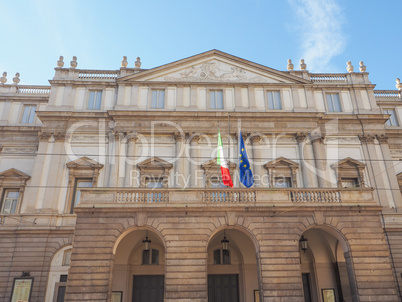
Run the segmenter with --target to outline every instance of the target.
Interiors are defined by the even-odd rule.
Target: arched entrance
[[[307,239],[307,249],[300,251],[301,269],[305,301],[319,302],[328,301],[355,301],[352,296],[352,288],[354,288],[353,274],[347,246],[345,241],[336,231],[323,228],[315,228],[307,230],[302,236]]]
[[[112,280],[112,301],[133,302],[164,302],[165,251],[164,244],[158,235],[152,231],[143,229],[131,231],[127,234],[118,242],[118,246],[115,250],[115,257]]]
[[[243,232],[235,229],[226,229],[220,231],[211,238],[208,247],[208,260],[207,264],[208,278],[208,302],[253,302],[255,294],[258,298],[258,280],[256,254],[255,246],[251,239]]]

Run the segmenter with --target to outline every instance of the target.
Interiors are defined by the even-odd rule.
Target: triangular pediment
[[[143,170],[144,169],[152,169],[159,168],[165,170],[165,169],[170,170],[173,166],[172,164],[158,157],[154,157],[147,159],[137,165],[139,169]]]
[[[142,81],[159,82],[208,83],[256,83],[279,84],[287,83],[288,84],[306,84],[311,82],[285,72],[280,71],[216,50],[213,50],[158,67],[123,77],[118,80],[120,82],[131,82]]]
[[[69,169],[74,168],[87,168],[100,169],[104,166],[103,165],[94,160],[91,159],[87,157],[82,157],[78,159],[70,162],[66,164]]]
[[[348,157],[344,159],[339,161],[338,162],[331,165],[332,168],[337,169],[341,168],[344,169],[352,168],[354,169],[359,168],[363,168],[367,165],[366,164],[352,158]]]
[[[298,168],[299,164],[293,161],[283,157],[280,157],[276,159],[272,161],[271,161],[264,165],[265,168],[272,168],[279,167],[283,166],[293,168]]]
[[[9,169],[0,173],[0,178],[16,178],[26,180],[30,179],[30,176],[16,169],[12,168],[10,169]]]
[[[216,169],[220,168],[219,167],[217,163],[217,158],[216,158],[209,160],[201,164],[201,168],[205,170]],[[230,170],[236,168],[236,164],[230,161],[227,161],[227,164]]]

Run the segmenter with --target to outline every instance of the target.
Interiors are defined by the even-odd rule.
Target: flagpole
[[[238,143],[237,141],[238,145],[237,143],[238,147],[238,154],[236,155],[239,155],[241,151],[240,148],[240,143],[241,127],[241,119],[242,118],[238,119]],[[239,188],[241,187],[240,185],[241,181],[239,179]],[[239,162],[239,170],[240,168],[240,160]],[[240,176],[240,170],[239,172],[239,178]]]
[[[231,157],[230,158],[231,151],[230,153],[231,147],[230,131],[230,114],[228,111],[228,149],[229,147],[228,152],[228,161],[230,161]]]

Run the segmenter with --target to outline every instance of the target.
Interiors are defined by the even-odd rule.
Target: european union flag
[[[250,170],[250,165],[242,136],[240,130],[240,147],[239,158],[240,178],[240,182],[244,184],[247,188],[250,188],[254,183],[253,175],[251,169]]]

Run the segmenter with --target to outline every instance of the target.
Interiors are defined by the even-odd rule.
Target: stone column
[[[139,187],[140,183],[139,181],[140,177],[139,176],[139,172],[136,165],[137,161],[137,157],[138,155],[136,151],[138,136],[134,133],[128,133],[126,137],[128,143],[127,150],[127,155],[125,171],[125,184],[124,182],[125,187]]]
[[[326,161],[325,147],[323,143],[324,142],[324,138],[313,134],[311,139],[312,143],[314,157],[315,163],[318,186],[322,188],[329,187],[330,187],[330,183],[328,179]]]
[[[110,187],[117,187],[118,185],[119,169],[119,164],[120,148],[121,148],[120,144],[122,137],[122,133],[119,133],[115,132],[114,135],[110,135],[109,138],[109,153],[108,155],[110,170],[108,185]]]
[[[200,136],[197,134],[193,134],[189,137],[190,143],[191,167],[190,173],[191,177],[191,184],[193,188],[201,188],[202,186],[202,176],[203,174],[202,169],[200,169],[201,162],[199,149],[199,145]]]
[[[186,184],[186,178],[188,177],[185,172],[185,138],[183,134],[178,132],[174,134],[174,138],[176,142],[176,162],[174,163],[175,169],[175,180],[174,182],[176,187],[181,188],[185,188]]]
[[[400,190],[394,167],[394,161],[393,163],[388,142],[388,137],[384,135],[377,135],[377,140],[379,141],[383,159],[385,164],[387,177],[390,191],[393,197],[394,203],[393,207],[398,208],[402,206],[402,202],[401,197]]]
[[[252,160],[253,158],[252,165],[252,170],[254,177],[255,181],[254,186],[256,187],[260,187],[262,186],[262,182],[261,182],[263,175],[262,163],[263,159],[262,158],[261,141],[262,137],[258,134],[254,134],[250,136],[250,140],[252,144]]]
[[[367,165],[368,172],[371,186],[375,189],[373,193],[375,199],[383,206],[393,208],[394,204],[392,200],[392,193],[388,192],[391,190],[385,190],[388,186],[384,181],[383,173],[388,173],[384,171],[385,169],[381,162],[381,158],[377,154],[375,142],[375,136],[371,134],[358,136],[362,142],[362,146],[364,157],[368,162]]]
[[[317,187],[317,179],[313,173],[316,169],[313,158],[314,157],[311,151],[311,146],[307,144],[307,134],[302,132],[296,133],[296,140],[298,144],[299,155],[300,161],[300,167],[302,175],[303,183],[304,188],[313,187]]]

